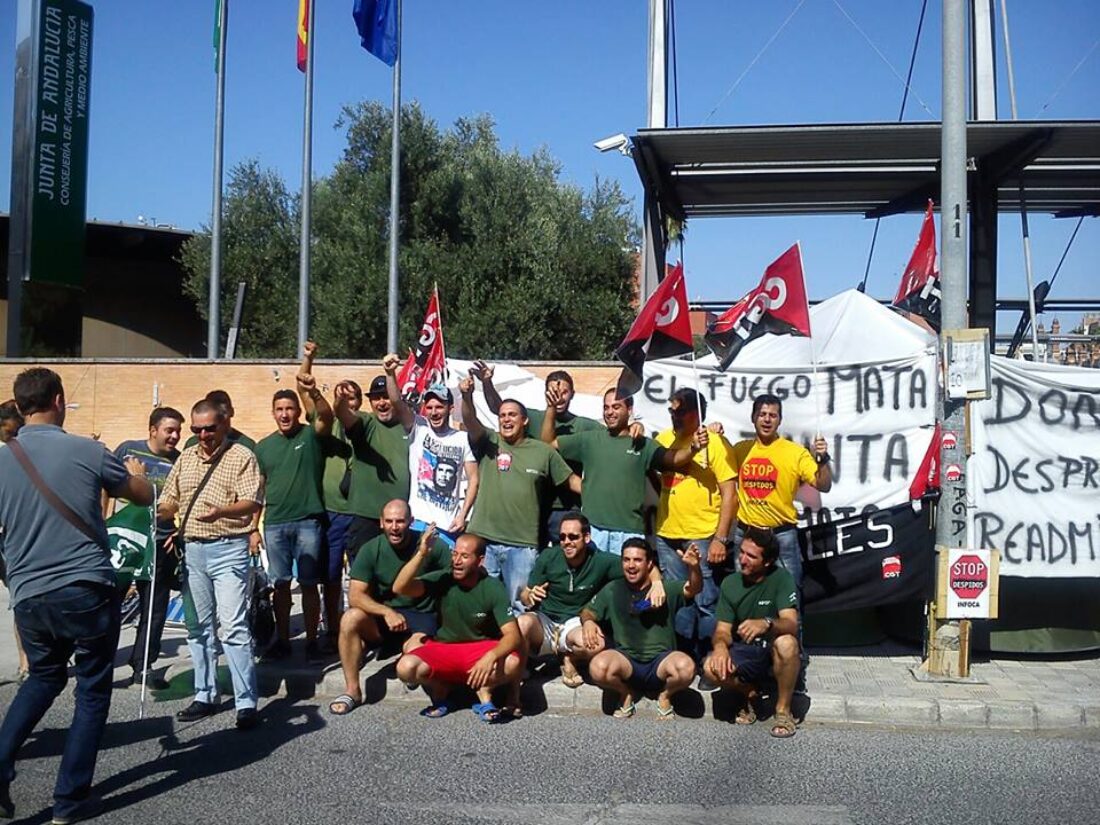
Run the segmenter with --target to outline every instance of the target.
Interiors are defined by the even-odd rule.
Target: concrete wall
[[[225,389],[232,396],[236,413],[233,426],[258,439],[275,429],[270,416],[271,397],[276,390],[295,387],[296,362],[284,361],[262,362],[147,361],[137,362],[81,360],[77,361],[0,362],[0,401],[10,397],[15,376],[30,366],[45,366],[61,374],[70,406],[65,427],[71,433],[97,436],[111,448],[124,439],[146,437],[148,414],[155,404],[174,407],[187,415],[192,404],[213,388]],[[522,365],[542,378],[552,370],[565,368],[574,376],[577,392],[597,394],[615,384],[621,368],[613,364],[537,364]],[[340,379],[351,378],[365,388],[375,375],[381,374],[380,362],[323,362],[316,363],[314,373],[327,397]]]

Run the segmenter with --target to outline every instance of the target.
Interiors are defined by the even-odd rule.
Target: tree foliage
[[[610,357],[633,317],[635,251],[640,233],[619,185],[597,179],[589,191],[560,181],[560,167],[544,149],[527,156],[501,149],[489,117],[462,119],[443,131],[414,104],[403,107],[399,239],[399,346],[410,347],[417,336],[432,283],[439,284],[448,354],[455,356],[527,359],[602,359]],[[386,342],[391,112],[376,102],[347,107],[337,126],[346,131],[348,145],[330,176],[314,181],[310,335],[329,357],[370,358],[384,354]],[[221,298],[223,329],[229,324],[238,281],[250,285],[238,348],[245,357],[292,357],[296,348],[300,202],[277,175],[252,161],[232,170],[225,200],[223,268]],[[181,256],[187,272],[186,292],[205,314],[211,240],[207,231],[188,242]]]

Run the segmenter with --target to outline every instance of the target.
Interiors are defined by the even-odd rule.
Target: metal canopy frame
[[[940,122],[773,126],[642,129],[632,139],[632,155],[644,189],[646,218],[654,225],[659,271],[664,272],[668,222],[700,217],[833,214],[857,214],[867,218],[923,212],[929,199],[940,202]],[[996,216],[1002,212],[1042,212],[1061,217],[1100,216],[1100,121],[980,121],[967,124],[968,187],[970,222],[970,320],[973,327],[996,328]]]

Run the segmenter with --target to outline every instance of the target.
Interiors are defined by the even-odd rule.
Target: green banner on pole
[[[93,12],[91,6],[77,0],[40,0],[36,28],[37,83],[33,91],[33,163],[31,185],[30,257],[29,276],[30,281],[82,286],[85,230]]]

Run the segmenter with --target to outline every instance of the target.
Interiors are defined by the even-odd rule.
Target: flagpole
[[[213,183],[211,262],[208,303],[208,327],[207,358],[213,360],[218,357],[218,346],[220,335],[220,294],[222,227],[222,206],[224,127],[225,59],[229,0],[219,0],[217,23],[218,49],[216,65],[217,78]]]
[[[157,566],[157,546],[156,542],[157,520],[158,492],[155,482],[153,488],[153,499],[151,516],[150,537],[152,548],[151,559],[150,580],[148,594],[148,609],[146,619],[141,691],[139,711],[139,720],[144,719],[145,705],[149,664],[149,652],[151,641],[154,608],[156,592]]]
[[[692,333],[691,360],[695,389],[697,395],[696,404],[699,415],[699,423],[700,427],[705,426],[705,417],[703,411],[703,405],[700,401],[702,398],[701,381],[698,370],[697,364],[694,337]],[[704,449],[701,454],[701,465],[703,469],[709,469],[709,457],[707,451]],[[684,250],[682,236],[679,240],[680,254],[680,266],[684,268]],[[686,269],[684,276],[685,282],[685,296],[686,294]],[[690,318],[690,305],[689,307],[689,320]]]
[[[402,33],[402,0],[396,0],[397,53],[393,69],[393,110],[391,165],[390,232],[388,298],[387,352],[397,352],[398,320],[398,226],[399,222],[400,148],[401,73]]]
[[[811,323],[809,337],[811,349],[811,358],[816,414],[816,436],[822,436],[821,423],[822,416],[821,409],[821,397],[818,382],[818,366],[815,343]],[[805,270],[803,265],[800,240],[796,244],[799,257],[799,269],[803,282],[803,294],[806,300],[807,312],[807,318],[809,322],[809,302],[805,279]]]
[[[449,368],[447,362],[445,346],[445,340],[443,335],[442,312],[442,305],[439,299],[437,282],[433,282],[433,292],[435,297],[438,314],[438,323],[440,346],[442,354],[444,368],[444,372],[442,376],[442,382],[445,386],[449,378]]]
[[[304,357],[304,347],[308,338],[309,324],[311,262],[311,212],[312,190],[312,134],[313,110],[314,28],[315,0],[308,0],[306,26],[306,56],[302,178],[298,320],[298,341],[297,354],[299,358]]]

